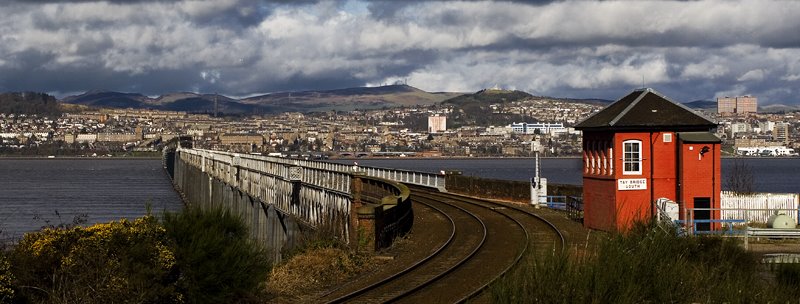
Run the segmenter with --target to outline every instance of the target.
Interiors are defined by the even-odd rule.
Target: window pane
[[[636,174],[641,172],[641,143],[637,141],[632,141],[628,142],[623,142],[623,170],[625,173],[632,174],[630,173]]]

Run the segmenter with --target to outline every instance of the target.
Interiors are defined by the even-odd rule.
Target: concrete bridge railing
[[[370,167],[359,167],[361,171],[364,171],[367,176],[380,178],[394,181],[406,184],[411,184],[435,188],[443,190],[445,189],[445,175],[441,174],[422,172],[407,170],[386,168]]]
[[[318,170],[340,172],[344,173],[359,172],[364,172],[365,176],[380,178],[394,181],[406,184],[410,184],[442,189],[446,186],[445,174],[441,174],[390,168],[370,167],[354,165],[349,165],[329,162],[309,160],[294,159],[278,157],[242,154],[218,151],[212,151],[217,154],[233,156],[238,155],[242,158],[251,158],[263,160],[278,164],[299,166],[307,170]],[[304,176],[308,176],[308,172],[304,172]],[[316,175],[318,179],[322,177]],[[323,183],[325,181],[318,181]]]
[[[413,223],[413,212],[410,191],[408,187],[400,183],[378,178],[365,176],[362,172],[356,172],[354,176],[354,188],[359,190],[354,192],[354,202],[358,207],[356,211],[359,224],[358,233],[368,236],[373,235],[375,237],[362,237],[358,239],[375,240],[373,245],[376,250],[381,248],[388,247],[396,237],[404,234],[411,230]]]
[[[303,227],[314,228],[325,226],[343,240],[351,244],[374,244],[375,249],[388,246],[395,237],[409,231],[414,220],[408,188],[402,184],[353,172],[351,166],[321,162],[288,160],[271,157],[196,149],[165,149],[165,167],[170,174],[176,187],[184,196],[187,202],[204,207],[221,206],[240,216],[251,227],[252,237],[274,251],[276,259],[280,259],[280,251],[296,245]]]

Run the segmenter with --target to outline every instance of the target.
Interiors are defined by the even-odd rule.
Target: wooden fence
[[[777,213],[782,213],[794,219],[795,223],[798,224],[798,209],[800,206],[800,194],[779,194],[769,193],[739,194],[724,190],[721,194],[721,215],[723,220],[742,219],[749,223],[767,223],[769,217]]]

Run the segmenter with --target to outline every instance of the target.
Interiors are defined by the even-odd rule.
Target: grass
[[[361,272],[364,266],[369,259],[369,251],[359,248],[353,248],[343,241],[334,225],[322,225],[315,229],[304,231],[300,238],[300,245],[291,251],[284,253],[284,263],[275,266],[271,271],[267,285],[268,292],[273,295],[278,296],[290,302],[313,302],[313,295],[324,288],[341,282]]]
[[[519,269],[491,287],[492,302],[503,303],[535,302],[542,303],[700,303],[716,302],[739,303],[796,302],[800,295],[797,282],[800,277],[800,269],[783,266],[770,275],[763,275],[767,270],[750,254],[742,249],[735,239],[714,237],[681,237],[674,234],[671,229],[653,224],[637,224],[629,233],[612,235],[589,248],[589,253],[579,256],[571,252],[545,257],[529,257]]]

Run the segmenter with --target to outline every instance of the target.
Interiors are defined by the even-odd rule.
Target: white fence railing
[[[298,166],[303,168],[303,175],[307,180],[310,176],[312,179],[311,183],[324,187],[335,187],[336,190],[345,191],[349,189],[349,179],[346,181],[348,184],[334,185],[330,184],[336,180],[330,178],[331,172],[335,172],[349,174],[355,171],[363,171],[367,176],[387,179],[403,183],[443,189],[445,188],[445,179],[444,174],[421,172],[399,169],[349,165],[322,161],[294,159],[279,157],[256,155],[199,149],[192,149],[197,153],[206,157],[229,158],[234,158],[238,160],[236,164],[246,167],[253,166],[246,161],[267,162],[275,165],[280,164],[288,166]]]
[[[769,193],[739,194],[727,191],[721,192],[721,218],[725,220],[742,219],[749,223],[767,223],[769,217],[778,213],[782,213],[794,219],[796,225],[798,222],[798,209],[800,202],[800,194],[779,194]]]

